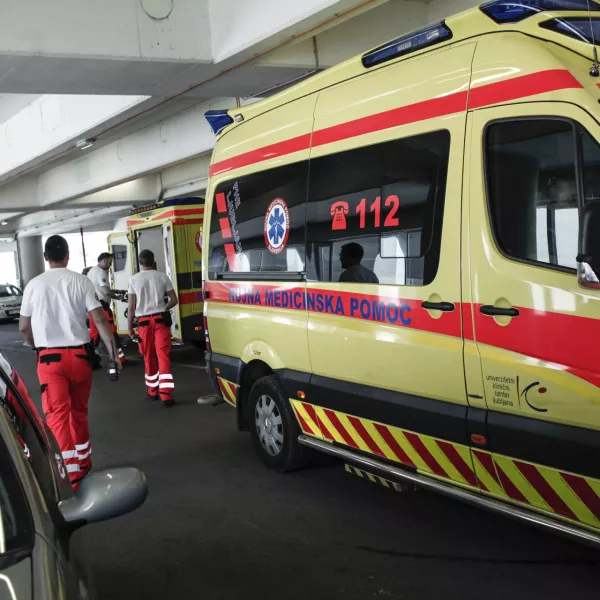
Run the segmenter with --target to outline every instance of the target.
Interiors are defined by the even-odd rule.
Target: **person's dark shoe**
[[[154,401],[159,399],[159,395],[157,395],[147,394],[147,399]]]
[[[169,399],[171,400],[163,400],[162,403],[164,407],[170,407],[174,405],[175,403],[173,399]]]

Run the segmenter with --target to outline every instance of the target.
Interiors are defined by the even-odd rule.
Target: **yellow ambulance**
[[[202,280],[202,226],[204,218],[204,201],[201,197],[165,200],[154,205],[134,209],[127,221],[127,231],[111,234],[108,239],[109,248],[114,257],[111,269],[112,288],[126,290],[131,276],[139,271],[138,254],[145,249],[153,251],[158,271],[166,273],[171,279],[179,298],[179,305],[172,310],[173,324],[171,330],[173,339],[178,342],[188,342],[202,347],[204,343]],[[127,303],[114,300],[115,320],[119,334],[128,335]]]
[[[332,454],[359,469],[394,482],[407,481],[595,543],[600,543],[600,354],[595,345],[600,336],[600,82],[595,40],[600,40],[600,3],[584,0],[494,1],[378,47],[253,106],[206,114],[217,134],[207,198],[204,263],[207,358],[210,376],[225,400],[236,407],[238,426],[251,432],[258,455],[270,467],[283,472],[302,466],[309,448]]]

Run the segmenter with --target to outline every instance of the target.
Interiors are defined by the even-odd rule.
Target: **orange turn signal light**
[[[297,393],[298,398],[303,399],[307,398],[306,397],[306,393],[304,391],[298,390]]]
[[[487,445],[487,442],[486,437],[480,434],[471,434],[471,440],[474,444],[478,445],[483,446]]]
[[[221,371],[220,368],[215,368],[215,371],[217,375],[220,375]]]

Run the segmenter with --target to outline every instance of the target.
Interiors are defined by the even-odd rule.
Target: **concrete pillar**
[[[20,285],[24,288],[31,279],[44,272],[45,268],[45,263],[43,255],[42,239],[41,236],[30,236],[26,237],[21,237],[17,239],[18,258],[19,268]]]

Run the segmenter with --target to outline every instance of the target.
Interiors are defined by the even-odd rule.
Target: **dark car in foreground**
[[[73,492],[60,451],[53,436],[39,416],[23,381],[0,352],[0,600],[85,600],[95,598],[81,538],[77,531],[86,524],[120,516],[140,506],[147,496],[147,483],[144,474],[133,468],[124,468],[90,474],[83,481],[77,493]]]

